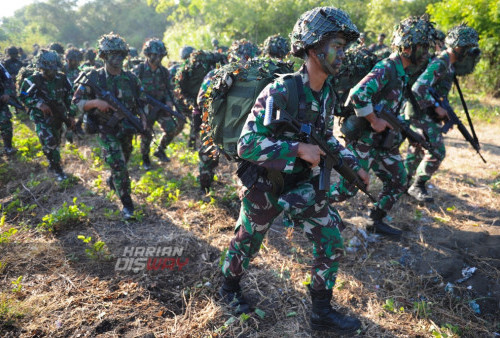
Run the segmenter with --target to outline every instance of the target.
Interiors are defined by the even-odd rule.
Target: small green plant
[[[92,259],[97,260],[110,260],[111,258],[111,254],[110,256],[109,251],[106,246],[105,242],[101,241],[97,241],[93,243],[92,242],[92,238],[89,236],[87,237],[83,235],[79,235],[77,238],[83,241],[88,246],[85,250],[87,256]]]
[[[222,267],[224,263],[228,250],[227,246],[223,251],[221,255],[221,257],[219,263],[219,267]]]
[[[13,287],[12,292],[16,293],[20,292],[23,286],[22,283],[23,276],[21,275],[15,280],[11,282],[13,285]]]
[[[415,211],[415,220],[420,220],[423,216],[423,214],[421,210],[417,209]]]
[[[432,334],[434,337],[439,338],[445,338],[460,337],[461,333],[459,327],[451,324],[444,324],[439,330],[437,329],[433,329]]]
[[[14,228],[10,228],[10,229],[3,232],[0,232],[0,244],[4,243],[8,243],[10,241],[10,237],[14,235],[18,230]],[[2,216],[2,220],[6,217],[4,216],[6,215]]]
[[[38,229],[45,231],[53,231],[57,226],[61,226],[66,225],[71,223],[80,222],[84,221],[92,207],[88,207],[83,203],[76,204],[77,199],[76,196],[73,200],[73,205],[69,205],[65,201],[62,206],[62,207],[54,211],[50,214],[45,215],[42,219],[42,222],[37,225]]]
[[[413,303],[415,313],[417,317],[422,318],[427,318],[431,313],[431,309],[430,307],[431,303],[429,302],[423,301],[419,301]]]
[[[394,299],[390,298],[386,300],[384,305],[382,306],[384,310],[388,311],[389,312],[396,312],[396,311],[394,303]]]

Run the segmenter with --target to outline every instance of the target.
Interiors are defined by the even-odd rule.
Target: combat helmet
[[[6,54],[11,55],[17,55],[19,53],[18,48],[15,47],[15,46],[11,46],[6,49]]]
[[[133,47],[129,47],[129,55],[133,58],[135,58],[139,56],[137,49],[138,48]]]
[[[64,48],[60,43],[56,42],[52,42],[54,43],[49,44],[48,49],[57,52],[58,54],[63,55],[65,51],[64,52]]]
[[[104,55],[113,52],[122,52],[125,54],[129,54],[129,47],[123,38],[117,34],[111,33],[101,36],[98,42],[99,46],[98,47],[98,55],[100,58],[104,58]]]
[[[413,16],[405,19],[395,26],[392,39],[392,45],[397,47],[400,51],[403,49],[418,45],[429,45],[434,35],[435,30],[432,23],[429,20],[428,14],[421,17]]]
[[[67,50],[65,54],[65,59],[68,60],[75,60],[79,62],[81,62],[83,58],[83,53],[79,50],[76,48],[73,47],[68,49]]]
[[[327,39],[333,34],[340,32],[344,33],[347,43],[357,40],[359,36],[359,32],[357,28],[352,22],[348,14],[342,10],[332,7],[318,7],[303,13],[296,23],[290,35],[293,56],[304,58],[306,50]]]
[[[238,61],[241,59],[247,60],[259,55],[260,52],[257,46],[253,43],[245,39],[240,39],[242,40],[237,40],[232,43],[229,49],[228,54],[228,58],[230,62]]]
[[[41,50],[41,51],[37,59],[36,64],[37,68],[42,69],[53,70],[57,70],[59,66],[60,68],[61,62],[58,53],[54,51],[50,50]]]
[[[94,61],[96,57],[96,54],[94,50],[92,49],[87,49],[85,53],[84,54],[84,59],[90,61]]]
[[[166,56],[168,54],[165,46],[163,42],[157,38],[152,38],[150,39],[149,39],[144,43],[142,51],[144,55],[151,54],[157,54],[162,56]]]
[[[444,32],[438,29],[435,29],[434,34],[434,40],[436,41],[440,41],[444,42],[446,36]]]
[[[189,46],[183,46],[180,51],[180,55],[181,59],[185,60],[188,59],[191,54],[195,49],[193,47]]]
[[[445,45],[452,48],[459,47],[478,47],[479,36],[477,32],[474,28],[470,27],[465,24],[461,24],[452,28],[448,33],[445,39]]]
[[[281,59],[285,57],[290,51],[289,43],[288,43],[287,39],[277,34],[268,37],[264,42],[262,47],[262,51],[266,54],[272,57],[280,58]]]

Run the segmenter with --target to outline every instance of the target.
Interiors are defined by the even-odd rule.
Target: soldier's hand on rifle
[[[4,94],[0,97],[0,101],[6,103],[10,98],[10,96],[6,94]]]
[[[94,99],[96,100],[91,100],[93,108],[97,108],[99,110],[103,112],[107,112],[110,110],[111,110],[115,111],[116,109],[107,102],[107,101],[99,99]]]
[[[387,129],[387,128],[392,129],[394,128],[385,120],[376,116],[374,112],[364,117],[370,122],[372,128],[376,133],[380,133]]]
[[[358,175],[365,184],[368,190],[369,186],[370,177],[369,174],[362,168],[360,169],[359,169],[357,173]]]
[[[445,109],[440,106],[434,108],[435,112],[439,118],[440,119],[449,119],[448,113]]]
[[[319,165],[320,161],[320,156],[322,156],[326,155],[324,151],[317,145],[314,145],[300,142],[299,144],[297,156],[307,162],[311,164],[311,168],[313,168]]]
[[[39,109],[43,112],[45,116],[52,116],[52,111],[48,105],[44,103],[42,103],[39,107]]]

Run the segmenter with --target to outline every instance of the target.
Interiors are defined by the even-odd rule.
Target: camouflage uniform
[[[46,103],[40,99],[28,95],[28,90],[32,84],[35,84],[37,89],[43,91],[52,105],[61,107],[65,114],[68,113],[70,117],[76,116],[76,107],[71,106],[71,99],[73,94],[71,86],[65,74],[57,71],[58,62],[59,58],[54,51],[42,51],[39,56],[40,60],[37,65],[43,72],[46,66],[42,63],[44,59],[55,60],[49,64],[54,68],[47,68],[57,72],[52,79],[48,79],[40,72],[36,72],[24,80],[20,89],[21,95],[21,99],[30,110],[30,118],[35,124],[35,129],[40,141],[42,145],[42,150],[49,162],[50,166],[49,168],[55,172],[59,180],[66,178],[61,168],[60,163],[61,158],[59,149],[63,124],[62,120],[54,116],[47,116],[40,110],[41,104]]]
[[[13,129],[11,120],[12,115],[7,104],[8,103],[0,102],[0,134],[3,140],[4,147],[7,154],[10,154],[14,152],[14,148],[12,146]],[[16,93],[15,86],[12,78],[8,72],[0,71],[0,96],[7,95],[11,97],[15,97]],[[0,67],[4,67],[1,63]]]
[[[24,66],[23,62],[18,59],[18,50],[16,47],[12,46],[7,49],[7,53],[10,57],[4,61],[3,64],[4,66],[12,77],[15,78],[17,75],[20,69]]]
[[[172,92],[170,85],[170,75],[168,70],[160,64],[154,72],[147,61],[136,66],[133,71],[136,76],[141,80],[145,93],[166,104],[172,107],[173,103],[171,94]],[[168,157],[159,155],[164,155],[164,150],[173,139],[182,129],[183,121],[169,115],[162,110],[149,106],[148,121],[148,125],[151,129],[157,120],[164,132],[155,155],[168,161]],[[153,137],[148,137],[142,136],[141,149],[144,164],[149,163],[149,159],[150,145]],[[147,47],[155,42],[161,43],[166,56],[166,51],[161,40],[149,40]]]
[[[131,184],[127,164],[133,149],[132,142],[135,129],[126,119],[122,119],[113,127],[109,128],[106,124],[112,116],[112,112],[103,113],[96,108],[87,112],[99,127],[99,142],[103,150],[105,161],[111,168],[111,174],[107,184],[118,194],[124,207],[123,213],[126,219],[133,218],[133,204],[130,196],[131,190]],[[144,108],[147,112],[147,101],[140,80],[131,72],[123,70],[117,75],[113,75],[107,72],[105,67],[95,70],[87,70],[87,77],[104,90],[110,90],[115,97],[127,108],[132,112],[139,115]],[[117,35],[109,34],[101,37],[99,56],[106,61],[107,54],[114,52],[122,53],[124,58],[129,51],[125,41]],[[88,100],[97,99],[96,95],[88,85],[80,84],[76,90],[73,98],[73,102],[81,112],[85,113],[84,107]]]
[[[72,85],[74,81],[78,76],[80,72],[79,66],[83,59],[83,55],[77,48],[71,48],[67,50],[65,55],[66,63],[63,67],[63,71],[66,75]]]

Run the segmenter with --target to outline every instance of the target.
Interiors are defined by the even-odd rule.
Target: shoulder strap
[[[301,120],[305,119],[306,106],[306,102],[301,75],[298,73],[294,73],[284,77],[284,84],[286,89],[287,97],[286,109],[288,113],[292,116],[297,117]]]

